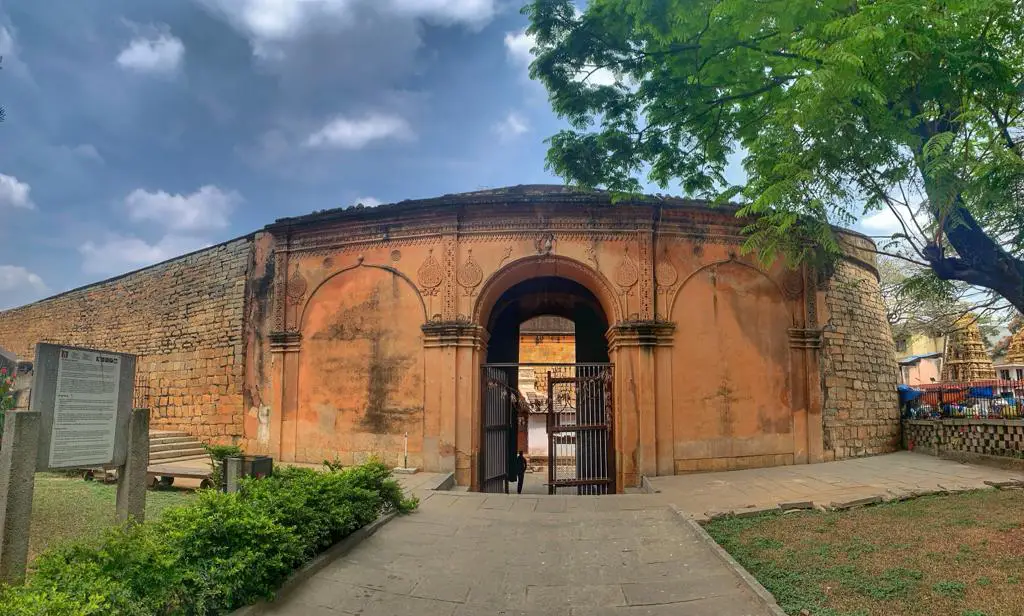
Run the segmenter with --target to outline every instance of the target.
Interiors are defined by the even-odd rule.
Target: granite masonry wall
[[[252,238],[241,238],[110,280],[71,291],[25,306],[0,312],[0,343],[23,360],[32,360],[37,341],[89,347],[138,354],[137,402],[151,407],[153,428],[183,430],[207,442],[230,443],[242,437],[244,361],[243,320],[247,274],[252,256]]]
[[[897,450],[900,445],[899,405],[896,390],[898,376],[895,358],[895,349],[880,292],[873,254],[868,251],[869,240],[850,235],[847,248],[853,259],[839,262],[828,284],[825,293],[824,330],[822,351],[824,452],[826,460],[850,458],[885,453]]]

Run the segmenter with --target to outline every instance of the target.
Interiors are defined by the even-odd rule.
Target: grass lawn
[[[104,530],[116,524],[115,513],[116,486],[95,482],[86,482],[80,478],[57,474],[41,473],[36,475],[34,493],[29,554],[30,562],[39,554],[47,549],[66,542],[78,540],[88,541],[100,538]],[[194,495],[193,491],[171,489],[158,491],[147,491],[146,519],[156,519],[166,508],[187,503]]]
[[[836,513],[802,511],[749,518],[730,518],[713,521],[704,528],[775,597],[787,614],[798,615],[803,609],[815,616],[884,616],[895,615],[970,616],[1021,616],[1024,608],[1024,490],[987,490],[946,496],[935,496]]]

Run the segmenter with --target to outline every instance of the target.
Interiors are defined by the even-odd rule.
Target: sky
[[[360,203],[368,205],[518,184],[561,183],[544,168],[545,140],[564,125],[550,110],[544,87],[528,78],[531,47],[518,0],[173,0],[0,0],[0,102],[8,114],[0,129],[0,310],[140,268],[256,230],[278,218]]]

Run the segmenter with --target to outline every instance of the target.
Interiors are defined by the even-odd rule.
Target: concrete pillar
[[[0,444],[0,583],[19,584],[25,579],[34,486],[34,475],[36,470],[41,414],[35,411],[8,411],[5,418],[3,435]]]
[[[147,472],[149,461],[149,427],[150,413],[149,409],[133,409],[131,416],[128,433],[127,454],[125,464],[118,469],[118,481],[116,497],[116,506],[117,520],[122,523],[130,520],[137,523],[143,522],[145,515]]]

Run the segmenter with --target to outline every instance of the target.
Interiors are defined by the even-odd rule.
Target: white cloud
[[[903,229],[898,218],[891,209],[885,208],[865,216],[860,223],[861,228],[870,235],[887,236],[891,236],[896,233],[902,233]]]
[[[488,22],[495,16],[497,9],[496,0],[390,0],[389,4],[395,12],[444,23],[462,23],[476,27],[482,26]]]
[[[306,139],[306,147],[319,147],[349,149],[360,149],[374,141],[389,139],[410,139],[413,134],[410,126],[404,119],[393,115],[374,113],[358,118],[336,117]]]
[[[0,265],[0,293],[12,293],[16,291],[29,291],[41,294],[47,292],[48,288],[40,277],[23,267],[10,265]]]
[[[172,194],[162,191],[151,192],[141,189],[133,190],[125,199],[125,205],[132,221],[153,221],[161,224],[167,229],[173,231],[197,231],[223,229],[228,226],[228,218],[237,203],[241,202],[241,197],[233,191],[224,191],[215,186],[207,185],[188,195]]]
[[[381,205],[382,201],[376,198],[367,196],[368,197],[359,197],[354,200],[353,205],[362,205],[368,207],[375,207]]]
[[[531,50],[536,46],[536,40],[534,36],[527,34],[525,30],[507,32],[504,38],[504,43],[508,60],[515,66],[526,71],[536,57]],[[588,85],[597,86],[615,85],[619,81],[611,70],[604,68],[595,69],[589,68],[584,68],[576,73],[576,81],[585,81]]]
[[[15,40],[13,34],[4,26],[0,24],[0,57],[7,59],[14,57],[16,50]]]
[[[132,40],[126,48],[121,51],[116,60],[117,64],[126,69],[144,73],[171,73],[177,70],[183,60],[185,48],[181,40],[168,33],[161,33],[151,38],[143,37],[138,37]]]
[[[0,207],[6,206],[20,208],[32,209],[35,207],[30,198],[30,194],[31,188],[29,184],[19,181],[16,177],[0,174]]]
[[[151,244],[137,237],[112,234],[100,243],[87,241],[78,248],[83,258],[82,265],[83,271],[90,274],[115,275],[152,265],[181,255],[208,247],[210,243],[197,238],[173,235],[167,235],[155,243]]]
[[[530,131],[530,126],[528,120],[519,113],[512,111],[501,121],[494,126],[494,129],[501,138],[507,140],[511,139]]]
[[[504,40],[507,56],[512,63],[523,67],[528,67],[535,57],[531,50],[536,44],[535,37],[527,34],[525,30],[521,30],[517,32],[510,32],[506,33]]]
[[[359,26],[357,15],[367,8],[380,14],[424,20],[442,24],[461,24],[479,28],[490,21],[497,12],[497,0],[197,0],[225,18],[231,25],[249,38],[255,55],[270,58],[278,57],[284,53],[279,44],[298,38],[310,30],[317,28],[353,28]]]

